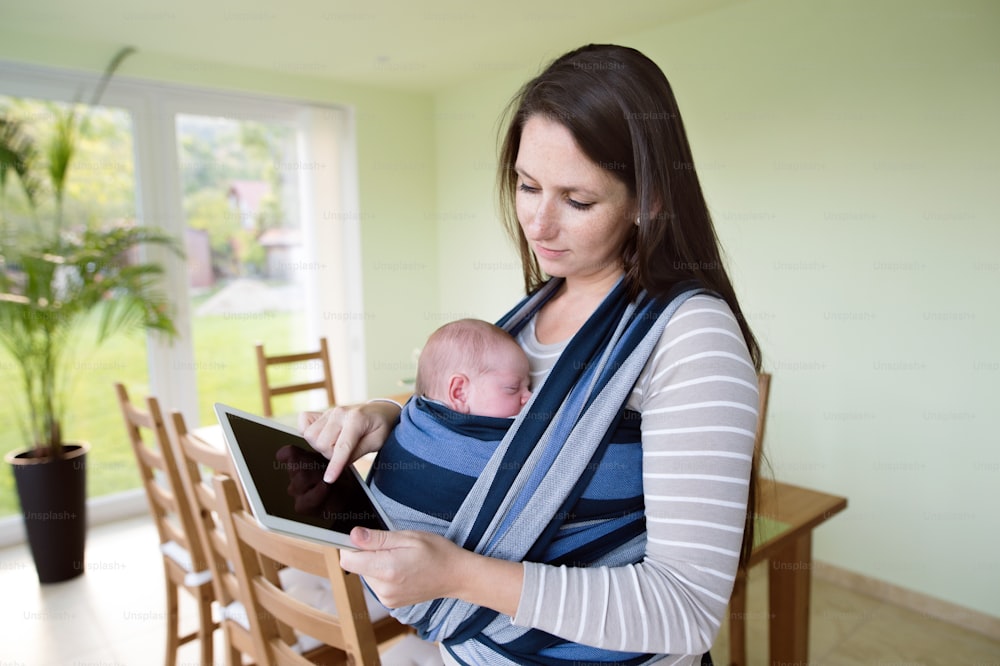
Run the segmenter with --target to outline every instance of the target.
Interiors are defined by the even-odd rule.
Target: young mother
[[[748,555],[756,470],[754,456],[759,348],[742,314],[725,268],[673,93],[661,69],[634,48],[592,44],[566,54],[525,85],[512,102],[500,158],[498,180],[506,223],[519,245],[528,297],[499,323],[515,334],[531,360],[534,395],[497,451],[478,467],[438,460],[410,473],[416,505],[449,478],[460,488],[451,506],[411,506],[427,527],[389,533],[358,529],[351,536],[359,550],[341,554],[343,568],[361,574],[378,597],[427,637],[441,642],[447,662],[475,664],[576,663],[693,664],[709,650],[724,617],[737,568]],[[328,478],[336,476],[350,460],[380,449],[401,415],[397,405],[376,402],[324,412],[304,429],[310,444],[329,458]]]

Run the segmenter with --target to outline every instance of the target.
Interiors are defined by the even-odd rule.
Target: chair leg
[[[212,613],[212,602],[211,598],[206,596],[204,591],[198,592],[199,620],[200,623],[198,632],[199,636],[201,661],[202,664],[213,664],[213,637],[214,629]]]
[[[169,575],[165,575],[166,587],[166,602],[167,636],[165,658],[165,662],[166,666],[175,666],[177,658],[177,653],[179,646],[179,622],[178,591],[177,587],[170,578]]]
[[[242,662],[242,654],[238,648],[233,643],[227,630],[223,627],[223,632],[225,636],[226,646],[226,666],[241,666]]]

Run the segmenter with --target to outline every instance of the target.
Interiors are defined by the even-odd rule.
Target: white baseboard
[[[994,640],[1000,640],[1000,618],[934,597],[851,571],[820,561],[814,561],[814,573],[816,577],[826,581],[875,598],[982,634]]]
[[[87,521],[89,527],[149,513],[148,503],[143,488],[138,488],[127,491],[90,499],[87,503]],[[13,546],[25,543],[26,537],[22,516],[18,514],[11,516],[0,518],[0,548]]]
[[[20,544],[24,542],[26,538],[22,518],[20,514],[16,515],[0,518],[0,548],[3,548]]]

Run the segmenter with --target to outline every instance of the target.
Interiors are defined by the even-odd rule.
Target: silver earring
[[[636,226],[640,226],[640,217],[637,217],[635,221],[635,224]]]

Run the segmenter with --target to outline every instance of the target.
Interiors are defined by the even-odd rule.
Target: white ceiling
[[[178,57],[202,64],[220,64],[413,90],[435,90],[498,71],[532,69],[570,48],[589,42],[614,40],[650,27],[683,20],[748,0],[507,0],[503,2],[371,0],[348,2],[337,0],[174,0],[154,3],[144,0],[35,0],[31,2],[3,2],[1,12],[4,29],[42,38],[70,39],[108,47],[109,52],[130,43],[141,53]]]

